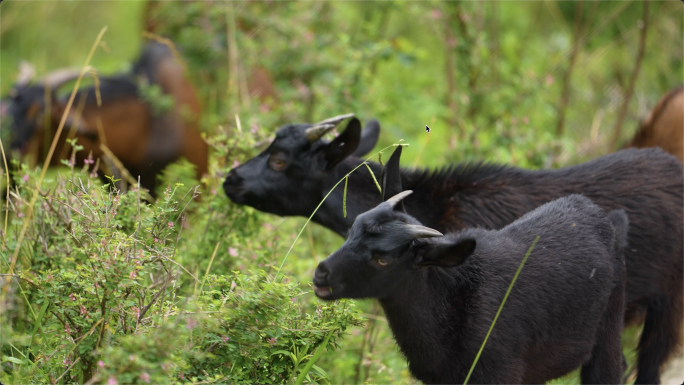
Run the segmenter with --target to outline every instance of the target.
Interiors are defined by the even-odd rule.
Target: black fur
[[[393,210],[387,202],[357,217],[343,246],[319,265],[314,276],[316,295],[328,300],[343,298],[379,298],[399,347],[408,360],[410,369],[416,378],[426,383],[463,383],[516,270],[536,236],[541,236],[515,284],[470,379],[469,383],[541,383],[563,375],[582,365],[582,383],[616,384],[620,382],[623,368],[620,335],[622,328],[625,271],[622,247],[627,236],[627,218],[623,210],[612,211],[607,218],[603,210],[581,195],[573,195],[545,204],[498,231],[471,229],[439,238],[415,239],[406,224],[420,224],[410,215]]]

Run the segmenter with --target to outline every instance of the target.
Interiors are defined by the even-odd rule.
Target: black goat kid
[[[394,208],[411,190],[401,193],[356,218],[345,244],[317,267],[313,281],[316,295],[327,300],[343,298],[379,298],[389,324],[414,376],[425,383],[463,383],[521,260],[537,235],[541,236],[515,284],[471,377],[471,383],[515,384],[520,383],[542,383],[561,376],[580,366],[582,383],[615,384],[621,382],[622,366],[621,335],[624,304],[625,267],[622,249],[626,246],[628,222],[625,212],[617,209],[606,216],[602,209],[582,195],[572,195],[547,203],[500,230],[470,229],[443,237],[438,231],[422,226],[414,217]]]
[[[625,325],[645,324],[639,343],[637,384],[659,384],[659,370],[674,353],[681,338],[684,298],[683,277],[683,171],[681,161],[659,149],[627,149],[578,165],[561,169],[533,171],[498,165],[482,164],[460,164],[434,172],[423,170],[408,171],[399,169],[400,146],[386,164],[388,187],[393,194],[409,189],[415,192],[403,202],[408,211],[423,224],[443,232],[454,232],[469,227],[500,229],[526,213],[550,201],[571,194],[583,194],[605,210],[624,209],[630,219],[629,247],[625,252],[627,275]],[[372,148],[360,133],[358,120],[352,119],[343,133],[332,144],[323,140],[307,141],[303,133],[309,125],[283,126],[269,149],[230,173],[224,185],[227,195],[236,202],[279,215],[309,216],[334,184],[361,162],[353,153],[355,146]],[[336,189],[316,213],[312,220],[344,236],[358,215],[382,202],[370,175],[364,168],[350,175],[347,194],[347,218],[342,215],[342,187]],[[334,158],[335,162],[325,163],[325,156],[333,150],[337,141],[351,156]],[[376,175],[384,171],[379,164],[368,162]]]

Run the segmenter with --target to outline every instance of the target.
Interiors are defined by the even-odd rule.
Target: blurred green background
[[[383,128],[380,145],[403,138],[416,149],[406,153],[406,164],[433,166],[473,158],[538,167],[572,163],[608,152],[618,113],[636,65],[644,13],[643,2],[562,1],[450,2],[431,1],[409,2],[178,2],[162,3],[147,13],[145,1],[78,1],[40,2],[4,1],[1,10],[2,55],[0,61],[0,90],[5,94],[11,86],[21,59],[34,64],[39,76],[55,68],[81,65],[95,36],[104,25],[109,27],[104,39],[109,52],[99,50],[91,63],[103,75],[122,70],[138,55],[146,18],[156,22],[156,32],[171,37],[183,52],[204,103],[207,131],[219,124],[234,124],[233,113],[249,114],[253,123],[270,130],[287,121],[312,121],[352,110],[362,119],[379,117]],[[650,2],[644,54],[618,144],[632,136],[639,121],[665,92],[682,83],[682,7],[679,1]],[[260,107],[260,99],[239,94],[256,66],[269,72],[278,99]],[[227,38],[235,43],[237,55],[232,65]],[[423,135],[425,123],[433,129],[432,135]],[[231,36],[229,19],[235,21],[235,34]],[[574,64],[569,65],[576,45]],[[429,157],[422,147],[429,146]]]
[[[228,2],[195,1],[150,3],[143,1],[3,1],[0,7],[0,93],[5,96],[13,85],[21,59],[35,65],[39,77],[56,68],[81,66],[99,30],[109,27],[91,63],[101,75],[124,71],[138,55],[146,28],[173,40],[181,52],[203,103],[203,128],[210,139],[222,136],[240,141],[235,116],[239,115],[243,131],[251,130],[254,141],[269,138],[277,127],[288,122],[311,122],[352,111],[363,121],[376,116],[383,126],[378,149],[402,139],[411,145],[403,152],[403,166],[433,168],[454,162],[476,159],[534,168],[555,167],[581,162],[613,151],[633,135],[641,118],[645,117],[661,96],[684,81],[683,9],[680,1],[593,1],[531,1],[467,2],[445,1],[319,2],[242,1]],[[375,302],[363,301],[357,305],[377,326],[353,329],[336,356],[325,356],[318,364],[331,374],[332,383],[367,382],[383,383],[412,381]],[[317,261],[336,249],[343,240],[315,224],[296,248],[284,269],[306,289]],[[248,160],[257,150],[245,145],[230,151],[214,146],[207,190],[216,190],[230,166]],[[273,248],[273,263],[278,265],[304,220],[300,218],[284,219],[251,212],[286,237]],[[214,246],[207,241],[208,247],[186,257],[187,269],[205,271]],[[633,78],[634,86],[618,136],[615,124]],[[631,364],[636,329],[624,334],[626,351]],[[251,241],[232,237],[223,248],[230,246],[252,248]],[[222,258],[227,258],[225,249],[216,256],[220,272]],[[270,78],[268,87],[260,89],[258,79]],[[272,86],[272,95],[255,94]],[[179,178],[170,170],[166,176],[170,181]],[[239,262],[225,262],[225,271]],[[430,125],[432,133],[426,134],[423,126]],[[578,381],[569,377],[557,382]]]

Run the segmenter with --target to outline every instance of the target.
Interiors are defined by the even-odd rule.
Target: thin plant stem
[[[520,264],[511,282],[500,306],[489,329],[472,365],[464,382],[463,385],[466,385],[478,361],[483,350],[497,320],[508,297],[514,284],[516,281],[526,261],[540,238],[537,235],[527,252]]]
[[[4,229],[3,236],[3,240],[2,247],[0,251],[4,251],[5,246],[7,237],[7,233],[9,210],[9,197],[10,187],[9,170],[7,161],[4,149],[4,146],[0,138],[0,149],[2,153],[6,176],[6,198],[5,205],[6,203],[5,214]]]
[[[206,271],[199,291],[201,296],[203,288],[203,287],[209,274],[212,265],[218,249],[220,245],[221,241],[218,241],[213,252],[212,256]]]
[[[339,184],[355,171],[363,165],[365,165],[367,161],[374,157],[378,154],[392,147],[401,146],[408,146],[408,144],[400,144],[404,139],[400,139],[399,141],[391,145],[384,148],[378,152],[375,153],[362,162],[348,173],[334,185],[321,201],[311,215],[307,220],[304,225],[300,230],[292,244],[289,249],[284,259],[274,277],[274,282],[277,277],[285,263],[298,239],[299,239],[302,233],[313,217],[328,197],[335,189]]]

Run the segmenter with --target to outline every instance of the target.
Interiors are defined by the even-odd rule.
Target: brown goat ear
[[[476,247],[476,241],[473,239],[463,239],[454,244],[435,243],[427,245],[423,254],[423,258],[419,265],[423,266],[428,266],[451,267],[459,265],[466,261],[473,253]]]
[[[342,133],[329,144],[327,146],[325,153],[325,158],[327,162],[326,167],[326,171],[330,170],[355,151],[359,144],[361,135],[361,126],[360,121],[356,118],[352,118],[348,124],[344,132]]]
[[[383,169],[381,176],[383,202],[403,191],[401,180],[400,166],[400,159],[402,150],[402,146],[398,146],[393,153]],[[406,211],[402,200],[395,206],[395,210]]]

